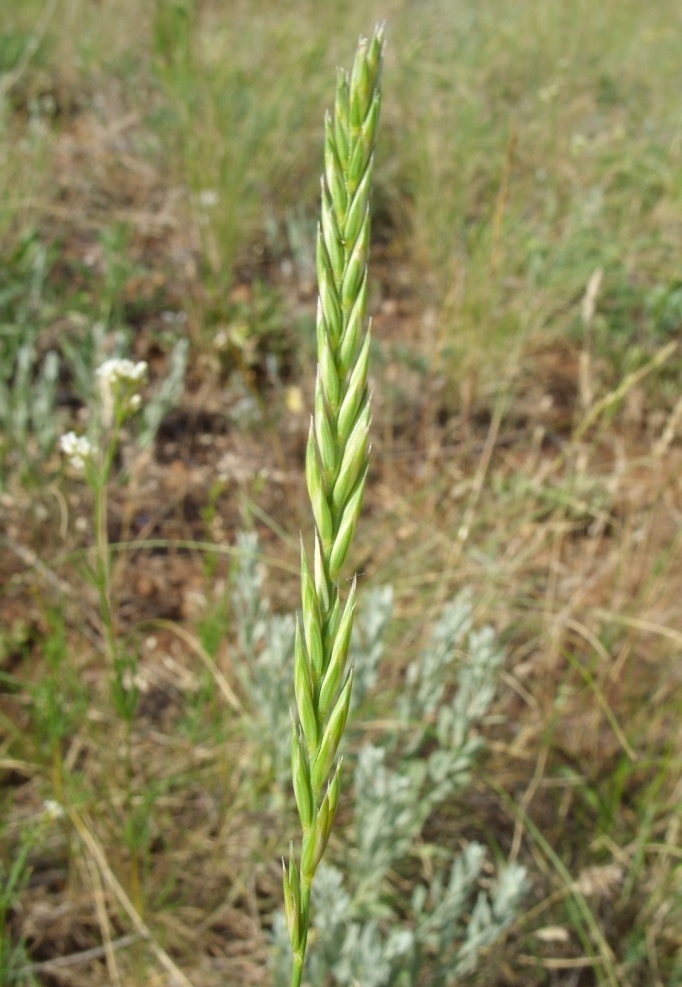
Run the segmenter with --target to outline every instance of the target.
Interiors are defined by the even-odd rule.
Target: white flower
[[[86,461],[91,456],[93,451],[92,446],[88,439],[83,436],[78,436],[72,430],[62,436],[60,442],[62,450],[72,467],[79,470],[84,469]]]
[[[50,799],[46,799],[43,804],[44,806],[46,816],[51,820],[55,821],[64,818],[65,814],[65,811],[62,805],[57,801]]]

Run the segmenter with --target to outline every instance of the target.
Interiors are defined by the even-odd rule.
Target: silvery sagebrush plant
[[[360,707],[375,685],[378,677],[379,665],[385,646],[385,635],[393,613],[393,590],[390,585],[369,588],[363,595],[362,603],[355,616],[351,644],[351,652],[354,656],[355,666],[351,704],[351,712]]]
[[[34,462],[46,459],[53,449],[57,435],[56,414],[59,362],[57,353],[51,350],[46,353],[42,361],[38,361],[35,347],[31,341],[24,343],[5,360],[4,347],[0,347],[0,478],[12,466],[12,458],[18,459],[21,467],[26,471]]]
[[[356,776],[354,890],[349,902],[343,934],[335,938],[342,944],[332,970],[337,983],[385,986],[420,983],[420,971],[428,963],[433,983],[454,984],[459,976],[474,971],[480,950],[494,941],[514,918],[519,901],[526,891],[525,869],[513,863],[500,868],[492,893],[475,892],[486,854],[482,845],[472,842],[447,866],[433,868],[430,883],[416,883],[407,910],[412,922],[401,928],[397,913],[385,891],[389,870],[411,851],[429,815],[447,799],[465,789],[484,741],[476,730],[490,708],[504,654],[491,627],[472,629],[472,605],[466,591],[446,606],[433,627],[426,649],[409,667],[404,698],[398,709],[404,741],[387,736],[387,748],[366,744],[359,752]],[[382,932],[379,920],[391,920],[389,933]]]
[[[355,605],[355,579],[343,606],[338,581],[359,517],[367,472],[370,407],[367,381],[370,339],[365,323],[370,222],[370,192],[380,104],[379,83],[384,44],[383,27],[378,26],[371,40],[360,39],[351,73],[338,72],[334,116],[325,118],[324,173],[321,183],[321,221],[318,229],[316,255],[319,296],[317,314],[317,374],[313,417],[306,452],[306,480],[315,523],[313,572],[302,544],[301,551],[302,618],[296,625],[294,652],[294,685],[297,715],[292,725],[291,756],[294,791],[302,830],[301,852],[297,863],[291,844],[288,869],[283,865],[284,906],[292,954],[291,987],[300,987],[309,929],[311,885],[330,836],[339,797],[342,761],[334,763],[349,711],[354,668],[346,669]]]
[[[20,242],[10,264],[4,265],[0,275],[0,486],[4,486],[19,470],[27,476],[34,466],[48,457],[56,442],[55,413],[59,366],[56,352],[50,349],[40,358],[38,340],[44,311],[47,307],[48,281],[50,269],[48,248],[32,235],[26,235]]]

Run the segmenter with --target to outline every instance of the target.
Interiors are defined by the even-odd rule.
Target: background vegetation
[[[299,529],[309,532],[302,462],[314,386],[314,255],[324,108],[332,105],[335,67],[349,64],[357,35],[388,19],[382,122],[376,161],[370,295],[374,340],[372,469],[351,565],[361,573],[359,596],[393,586],[393,608],[377,679],[353,722],[354,749],[393,728],[408,666],[427,648],[431,625],[464,587],[469,590],[475,626],[491,625],[506,653],[496,699],[477,729],[486,747],[470,785],[435,805],[388,879],[391,911],[443,852],[482,842],[496,857],[525,865],[530,888],[505,942],[488,951],[470,981],[489,985],[671,987],[682,984],[681,526],[682,122],[679,95],[680,4],[574,0],[387,0],[383,3],[213,0],[0,0],[0,731],[1,828],[0,979],[8,983],[153,985],[184,977],[195,986],[269,983],[269,933],[281,899],[280,861],[296,821],[290,786],[262,717],[277,666],[261,630],[282,624],[245,624],[243,557],[236,532],[254,529],[260,537],[258,587],[270,622],[297,606]],[[149,363],[148,399],[183,371],[185,388],[169,388],[138,442],[129,428],[114,466],[107,511],[115,630],[129,662],[112,677],[89,568],[94,539],[92,495],[59,455],[59,435],[83,424],[101,358],[120,352]],[[328,850],[338,869],[353,874],[353,848],[341,835]]]

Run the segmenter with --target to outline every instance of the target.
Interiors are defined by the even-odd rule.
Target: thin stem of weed
[[[108,506],[107,500],[108,472],[103,469],[96,479],[94,487],[95,565],[93,574],[99,601],[100,615],[105,646],[109,661],[113,668],[116,655],[116,640],[114,628],[111,594],[110,563],[110,554],[107,528]]]

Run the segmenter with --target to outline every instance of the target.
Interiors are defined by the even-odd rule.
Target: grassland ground
[[[261,15],[236,2],[228,25],[220,2],[133,5],[0,3],[1,126],[0,413],[0,843],[5,879],[26,853],[17,884],[0,895],[0,930],[7,982],[50,985],[268,984],[269,928],[281,900],[280,861],[296,822],[291,792],[279,781],[242,676],[231,588],[237,531],[257,529],[272,610],[289,613],[297,606],[299,531],[310,531],[303,465],[313,390],[315,290],[314,235],[323,107],[332,104],[334,70],[376,15],[370,3],[341,4],[334,15],[305,3],[265,4]],[[464,586],[472,590],[477,622],[491,622],[508,652],[497,698],[484,727],[487,754],[470,788],[428,819],[423,842],[454,849],[475,838],[527,866],[532,889],[506,941],[485,956],[476,981],[495,987],[678,987],[682,982],[682,609],[680,602],[682,487],[681,353],[682,132],[677,95],[680,12],[676,4],[550,3],[422,5],[393,0],[384,12],[390,19],[382,138],[378,150],[369,308],[374,322],[372,467],[352,563],[364,588],[392,584],[396,606],[378,690],[353,726],[351,748],[382,730],[434,616]],[[80,478],[64,467],[55,442],[61,431],[81,426],[96,355],[124,342],[129,355],[150,365],[149,394],[165,379],[176,340],[189,339],[190,356],[181,396],[143,454],[125,434],[108,499],[116,634],[135,659],[136,712],[129,727],[115,713],[96,595],[85,575],[93,544],[91,496]],[[416,849],[390,883],[397,897],[431,862]],[[346,802],[330,856],[341,864],[350,811]],[[48,353],[59,356],[54,391],[40,384]],[[21,347],[32,363],[22,386]]]

